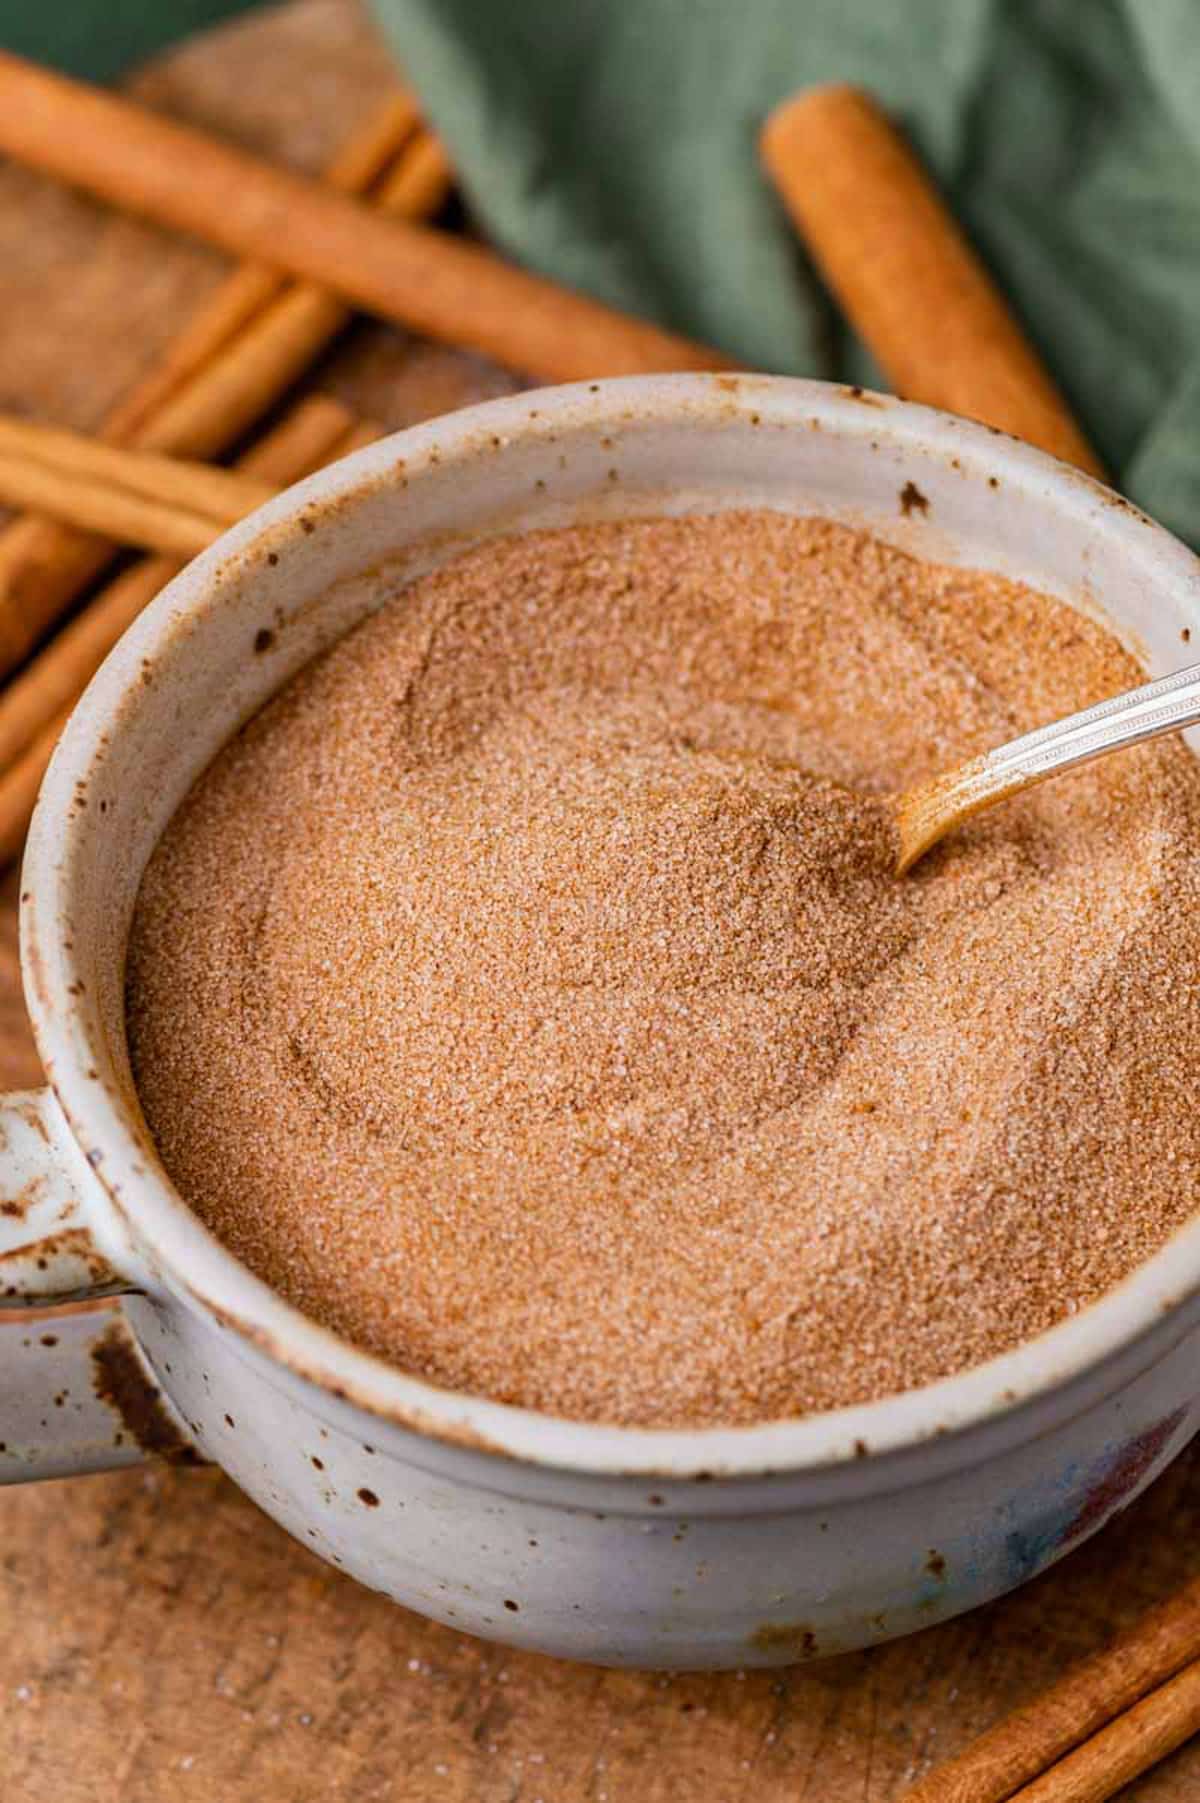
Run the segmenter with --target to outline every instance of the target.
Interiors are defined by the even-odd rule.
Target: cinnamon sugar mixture
[[[415,583],[292,683],[216,760],[172,823],[145,875],[129,955],[129,1027],[140,1096],[167,1167],[187,1199],[234,1252],[302,1309],[361,1344],[436,1382],[576,1417],[646,1425],[744,1423],[864,1400],[961,1370],[1048,1327],[1122,1278],[1186,1219],[1200,1193],[1200,768],[1175,740],[1123,753],[984,816],[897,881],[879,795],[1142,678],[1114,637],[1070,608],[998,578],[927,565],[840,525],[746,514],[581,527],[490,544]]]

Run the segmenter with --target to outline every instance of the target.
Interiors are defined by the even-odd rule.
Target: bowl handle
[[[98,1245],[88,1224],[83,1182],[72,1174],[56,1104],[49,1089],[12,1093],[0,1099],[0,1483],[62,1476],[138,1463],[154,1455],[192,1463],[197,1457],[190,1438],[148,1368],[115,1297],[137,1291],[137,1283],[117,1268]]]

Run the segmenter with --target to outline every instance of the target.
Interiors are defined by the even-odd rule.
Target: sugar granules
[[[1110,1287],[1184,1222],[1200,1193],[1200,770],[1178,742],[1147,745],[1048,785],[972,823],[902,881],[891,877],[881,795],[1141,678],[1115,637],[1072,608],[995,577],[923,564],[849,527],[751,513],[597,525],[491,543],[413,584],[288,687],[216,760],[170,826],[144,879],[129,952],[129,1030],[140,1095],[167,1168],[190,1203],[234,1252],[302,1309],[394,1362],[440,1383],[576,1417],[647,1425],[751,1422],[868,1399],[960,1370],[1039,1332]]]

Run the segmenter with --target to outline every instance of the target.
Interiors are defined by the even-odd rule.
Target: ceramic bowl
[[[473,1633],[578,1659],[666,1668],[752,1666],[847,1650],[943,1619],[1028,1578],[1103,1523],[1183,1447],[1198,1425],[1200,1221],[1099,1302],[1007,1356],[920,1390],[836,1412],[731,1429],[647,1431],[579,1423],[439,1389],[363,1353],[301,1315],[230,1256],[183,1203],[159,1163],[130,1083],[122,1004],[124,946],[141,872],[172,812],[223,743],[279,686],[404,581],[491,535],[580,520],[760,507],[846,519],[916,552],[1017,577],[1107,616],[1156,674],[1185,662],[1184,640],[1200,636],[1200,565],[1181,544],[1104,488],[1021,444],[966,422],[858,390],[772,378],[690,376],[592,383],[516,396],[437,420],[371,446],[295,487],[243,522],[172,582],[113,652],[76,710],[44,784],[24,864],[21,930],[26,991],[49,1088],[6,1100],[0,1190],[0,1288],[13,1308],[120,1293],[120,1313],[79,1312],[17,1335],[0,1372],[0,1475],[16,1480],[131,1461],[149,1452],[214,1460],[267,1512],[320,1556],[409,1607]]]

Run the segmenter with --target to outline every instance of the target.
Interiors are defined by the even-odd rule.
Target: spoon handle
[[[1200,722],[1200,665],[1194,665],[1099,703],[1079,713],[1036,730],[988,754],[986,760],[995,772],[1012,771],[1025,780],[1036,780],[1114,750]]]
[[[900,797],[896,809],[900,836],[897,870],[903,875],[927,849],[954,826],[990,804],[1057,774],[1115,750],[1200,723],[1200,665],[1193,665],[1029,733],[944,774]]]

